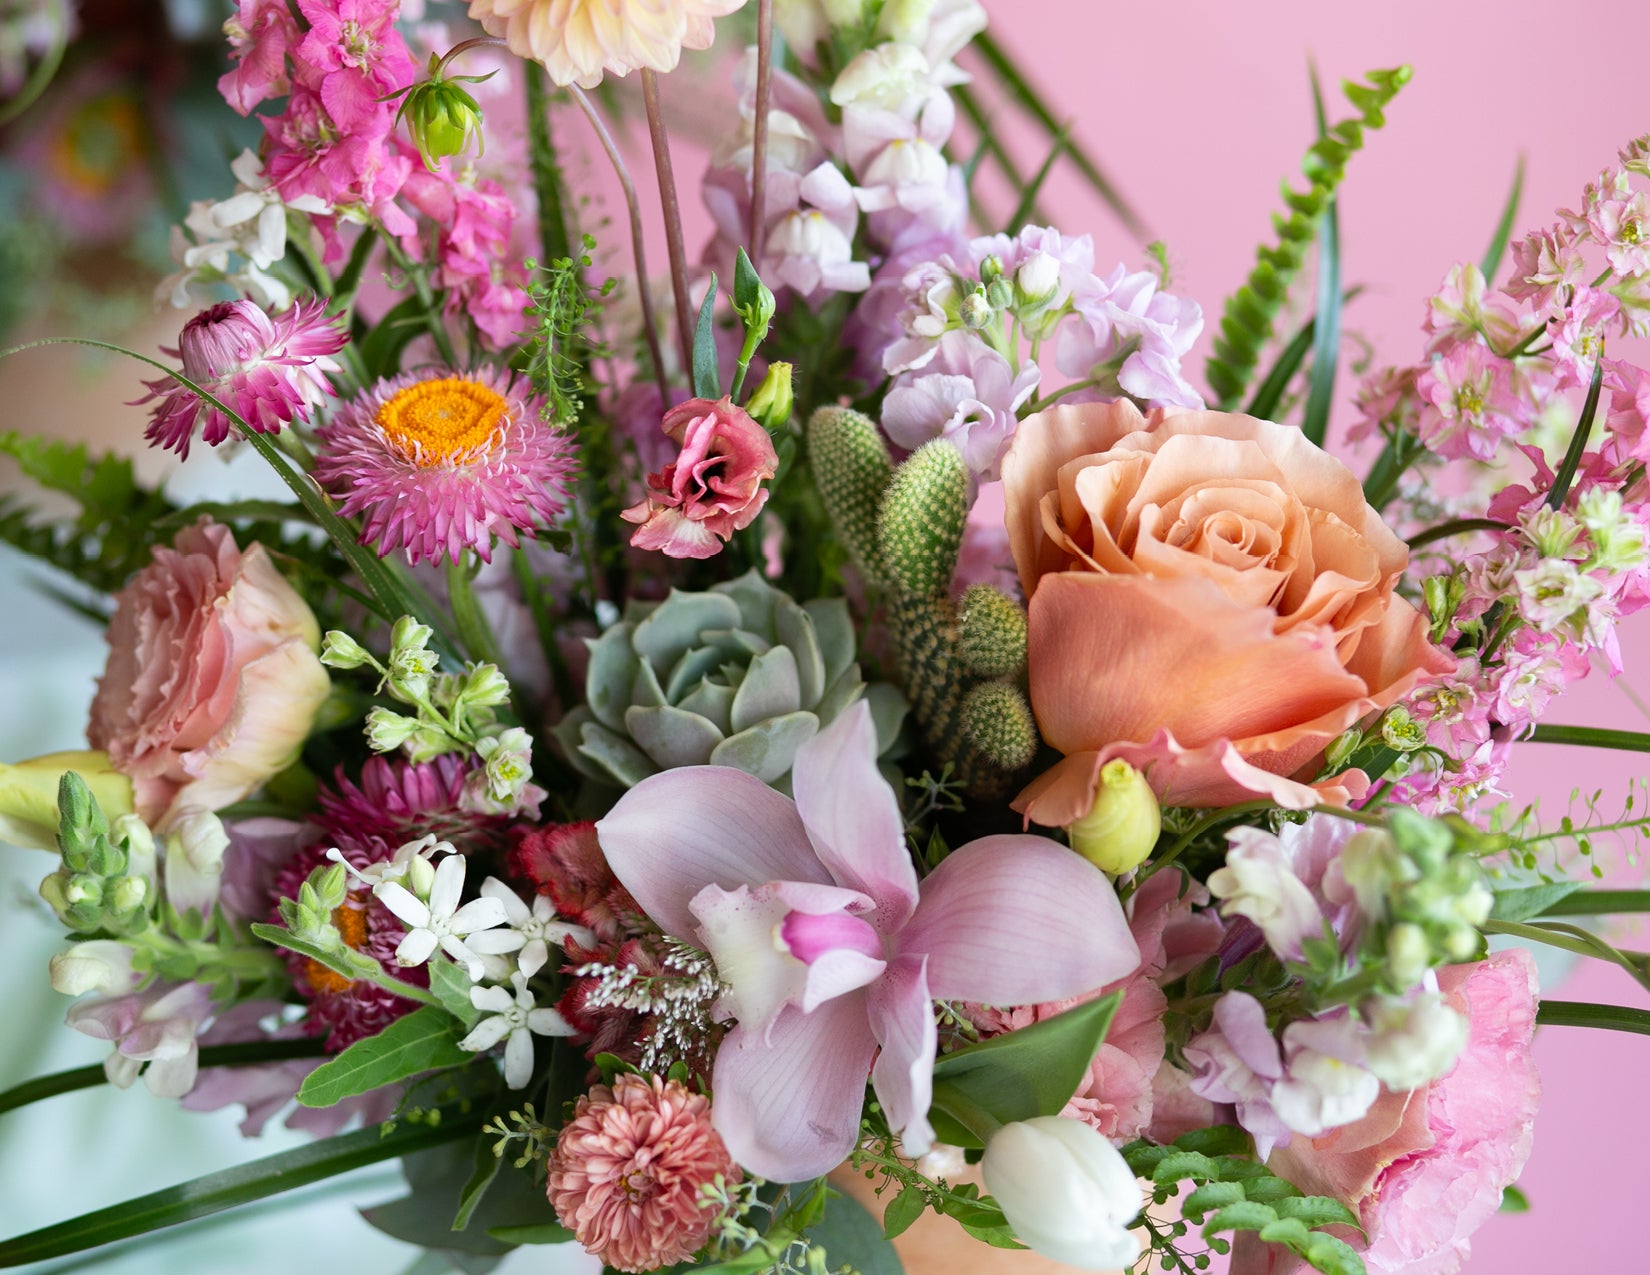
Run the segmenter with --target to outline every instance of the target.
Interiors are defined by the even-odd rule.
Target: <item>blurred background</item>
[[[1642,69],[1650,12],[1634,0],[1575,0],[1560,8],[1530,0],[1392,0],[1361,6],[1282,0],[1239,6],[1211,0],[1152,6],[1091,0],[985,0],[997,36],[1139,214],[1148,234],[1131,234],[1066,164],[1057,164],[1040,203],[1063,233],[1093,233],[1098,267],[1143,265],[1147,239],[1166,243],[1175,293],[1201,301],[1212,328],[1223,300],[1240,282],[1314,131],[1308,65],[1315,61],[1337,117],[1339,80],[1407,62],[1416,74],[1350,167],[1339,199],[1344,282],[1365,289],[1346,314],[1347,338],[1331,441],[1346,429],[1359,366],[1417,358],[1424,303],[1452,264],[1483,255],[1522,154],[1527,171],[1516,233],[1551,222],[1630,138],[1650,130],[1650,85]],[[192,199],[225,197],[233,187],[226,162],[259,134],[217,97],[227,0],[79,0],[63,60],[40,98],[0,127],[0,347],[62,334],[95,337],[155,355],[190,315],[154,300],[155,283],[171,269],[167,234]],[[1650,1043],[1609,1033],[1556,1028],[1536,1042],[1547,1090],[1523,1187],[1533,1211],[1494,1218],[1477,1237],[1469,1270],[1518,1272],[1611,1264],[1638,1245],[1639,1149],[1650,1141],[1650,1105],[1634,1101]],[[0,1117],[0,1233],[16,1233],[297,1143],[281,1129],[245,1144],[230,1113],[185,1116],[141,1089],[73,1094]],[[184,1230],[141,1249],[71,1264],[106,1272],[315,1269],[396,1272],[412,1268],[418,1255],[354,1218],[355,1207],[399,1194],[395,1171],[381,1167],[301,1193],[303,1201]],[[203,448],[181,470],[143,447],[140,366],[104,353],[58,345],[0,361],[0,430],[78,439],[137,457],[141,474],[186,497],[274,494],[250,453],[227,465]],[[0,549],[0,758],[78,747],[103,652],[100,630],[47,597],[42,572]],[[46,856],[0,846],[0,1089],[44,1072],[101,1061],[103,1046],[58,1026],[66,1003],[46,985],[45,966],[58,934],[33,897]],[[744,35],[734,19],[712,52],[666,82],[691,245],[710,234],[693,192],[705,159],[694,122],[731,108],[727,61]],[[1560,818],[1577,787],[1617,805],[1645,764],[1631,755],[1525,745],[1510,772],[1510,789]],[[1625,676],[1596,673],[1550,712],[1548,721],[1650,730],[1650,614],[1624,626]],[[0,101],[24,96],[65,10],[60,0],[0,0]],[[569,174],[615,272],[626,264],[604,166],[573,156]],[[1646,1003],[1624,973],[1593,962],[1574,969],[1543,968],[1547,992],[1571,999]],[[989,127],[1029,171],[1042,162],[1047,140],[982,85]],[[555,1274],[589,1269],[570,1254],[528,1249],[499,1269]],[[1608,873],[1627,882],[1644,876],[1623,847],[1599,845]],[[561,116],[558,134],[577,153],[590,144],[578,118]],[[460,17],[463,5],[427,4],[408,16],[431,23]],[[634,164],[644,203],[652,212],[651,163]],[[985,208],[1002,217],[1012,201],[986,187]],[[0,492],[19,489],[8,462],[0,461]],[[1196,383],[1208,334],[1186,363]]]

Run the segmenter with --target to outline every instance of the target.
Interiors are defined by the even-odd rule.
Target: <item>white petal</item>
[[[432,914],[439,916],[450,916],[458,909],[465,877],[466,862],[462,857],[454,855],[445,859],[436,870],[430,893],[429,907]]]
[[[503,1014],[513,1007],[515,1002],[510,992],[503,987],[491,986],[473,986],[470,991],[470,999],[475,1008],[495,1014]]]
[[[449,924],[450,931],[459,934],[467,934],[504,924],[507,919],[503,903],[495,898],[478,898],[465,905],[452,915]],[[460,861],[449,858],[448,863]]]
[[[427,927],[431,919],[430,908],[395,881],[385,881],[374,887],[373,893],[394,915],[412,928]]]
[[[459,1048],[470,1051],[480,1052],[490,1049],[503,1039],[509,1027],[508,1021],[503,1015],[494,1014],[480,1020],[472,1031],[459,1042]]]
[[[424,963],[435,950],[437,943],[434,933],[427,929],[420,928],[410,931],[397,947],[395,955],[398,964],[404,967],[413,967]]]
[[[485,964],[477,954],[471,951],[459,937],[449,934],[440,939],[440,946],[455,962],[466,967],[472,982],[480,981],[486,974]]]
[[[542,939],[534,939],[522,947],[518,960],[518,965],[522,974],[531,979],[548,961],[548,947]],[[488,935],[478,935],[477,939],[488,937]]]
[[[495,898],[503,904],[509,924],[519,927],[532,918],[536,911],[538,902],[549,903],[547,898],[540,896],[535,902],[535,908],[530,910],[517,893],[505,883],[493,877],[488,877],[481,886],[480,893],[483,897]]]
[[[528,1016],[527,1023],[529,1030],[538,1034],[550,1036],[568,1036],[576,1034],[576,1030],[556,1009],[547,1007],[533,1010]]]
[[[524,1088],[531,1078],[534,1052],[530,1033],[524,1028],[519,1028],[510,1034],[505,1050],[504,1075],[508,1086],[514,1089]]]
[[[492,929],[468,935],[467,942],[473,951],[483,954],[499,954],[522,950],[528,941],[520,931],[512,929]]]

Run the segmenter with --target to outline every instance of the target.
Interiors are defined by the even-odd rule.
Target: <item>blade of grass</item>
[[[1069,131],[1063,128],[1055,138],[1054,143],[1040,168],[1023,190],[1019,201],[1004,227],[1005,233],[1012,235],[1017,233],[1020,228],[1030,223],[1037,204],[1039,194],[1060,155],[1065,151],[1069,143]]]
[[[1513,183],[1491,241],[1481,264],[1481,270],[1487,283],[1492,281],[1507,249],[1520,202],[1525,174],[1525,160],[1521,153],[1517,161]]]
[[[1338,228],[1337,197],[1332,195],[1326,203],[1318,230],[1317,312],[1315,317],[1309,390],[1301,430],[1309,441],[1321,447],[1325,442],[1338,365],[1341,330],[1340,254]],[[1318,135],[1321,140],[1327,136],[1328,125],[1320,81],[1315,63],[1309,63],[1309,73]]]

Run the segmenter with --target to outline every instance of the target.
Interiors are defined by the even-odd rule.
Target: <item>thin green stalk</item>
[[[645,67],[640,73],[664,221],[678,331],[678,337],[683,369],[691,375],[695,326],[690,300],[679,198],[673,170],[668,131],[660,99],[657,73]]]
[[[539,63],[530,59],[522,59],[525,80],[530,172],[538,208],[539,235],[543,259],[548,262],[571,257],[571,241],[564,205],[562,175],[551,130],[545,72]]]
[[[1505,254],[1516,218],[1523,187],[1525,172],[1524,156],[1520,154],[1517,161],[1513,182],[1503,210],[1481,264],[1481,271],[1487,284],[1491,282]]]
[[[1650,752],[1650,734],[1638,732],[1577,726],[1541,724],[1537,726],[1529,738],[1533,742],[1608,748],[1625,751]]]
[[[412,283],[425,317],[426,326],[444,363],[451,368],[458,369],[457,356],[442,314],[431,288],[427,272],[421,264],[413,262],[393,239],[385,235],[383,240],[387,252],[397,267]]]
[[[1331,194],[1319,219],[1317,300],[1308,395],[1301,430],[1309,441],[1321,447],[1325,442],[1340,352],[1342,292],[1337,197]],[[1309,67],[1318,136],[1321,141],[1328,139],[1328,124],[1315,62]]]
[[[1545,1026],[1580,1026],[1650,1035],[1650,1011],[1620,1006],[1560,1000],[1543,1000],[1538,1007],[1537,1024]]]
[[[1131,894],[1156,872],[1172,863],[1201,836],[1223,822],[1234,820],[1251,813],[1256,813],[1277,808],[1271,800],[1257,800],[1216,811],[1202,817],[1164,852],[1147,862],[1133,880]]]
[[[1541,912],[1542,917],[1567,916],[1604,915],[1650,912],[1650,890],[1589,890],[1578,891],[1554,902]]]
[[[1461,518],[1447,521],[1418,533],[1407,542],[1412,551],[1440,540],[1477,531],[1502,531],[1510,529],[1509,525],[1497,519],[1485,518]]]
[[[447,563],[446,574],[449,602],[458,638],[472,660],[502,667],[495,636],[474,592],[472,566],[467,552],[462,560]]]
[[[1585,402],[1568,449],[1555,476],[1553,486],[1545,503],[1551,511],[1561,509],[1576,475],[1589,438],[1599,402],[1602,385],[1603,365],[1602,355],[1595,363]]]

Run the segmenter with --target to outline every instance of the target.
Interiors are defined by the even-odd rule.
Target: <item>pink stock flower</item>
[[[303,420],[333,392],[324,374],[339,370],[330,356],[343,348],[349,337],[325,311],[325,303],[318,299],[302,300],[273,317],[250,300],[222,302],[200,312],[185,325],[176,348],[163,351],[183,361],[183,376],[233,409],[255,433],[275,433],[294,420]],[[205,417],[200,436],[215,447],[232,433],[230,417],[169,376],[144,382],[150,393],[136,403],[158,399],[145,434],[151,444],[173,450],[186,459],[196,426]]]
[[[306,603],[275,569],[261,544],[241,552],[228,528],[204,520],[179,532],[172,548],[156,547],[153,561],[116,595],[116,608],[107,633],[111,654],[93,701],[87,735],[94,747],[106,749],[117,769],[133,778],[139,814],[153,826],[186,806],[213,811],[245,797],[287,765],[300,749],[331,683],[315,652],[320,638],[316,622]]]
[[[881,423],[889,437],[901,447],[913,450],[933,438],[947,438],[958,447],[973,478],[989,482],[998,479],[1000,463],[1018,424],[1018,411],[1037,389],[1041,374],[1033,362],[1016,372],[1005,357],[972,332],[957,329],[945,333],[920,369],[900,374],[886,396]]]
[[[1437,975],[1447,1002],[1470,1020],[1468,1043],[1453,1071],[1425,1088],[1402,1094],[1385,1093],[1362,1120],[1313,1141],[1298,1141],[1272,1157],[1267,1167],[1307,1192],[1340,1198],[1353,1209],[1370,1238],[1363,1258],[1370,1275],[1454,1275],[1470,1256],[1470,1235],[1497,1209],[1504,1188],[1516,1180],[1529,1154],[1540,1085],[1530,1051],[1535,1019],[1537,984],[1534,963],[1527,951],[1512,948],[1474,965],[1444,967]],[[1252,1242],[1239,1244],[1233,1254],[1232,1275],[1294,1272],[1303,1266],[1275,1249],[1269,1254]]]
[[[614,1270],[645,1273],[685,1261],[708,1241],[717,1211],[701,1207],[700,1190],[721,1176],[728,1185],[739,1182],[742,1173],[713,1127],[711,1102],[678,1082],[624,1073],[611,1086],[598,1085],[577,1101],[573,1118],[561,1131],[550,1159],[547,1194],[559,1220],[574,1232],[580,1244]]]
[[[660,551],[673,558],[708,558],[719,552],[724,542],[751,523],[764,506],[769,494],[763,483],[774,475],[778,458],[766,430],[726,397],[716,401],[696,397],[669,410],[662,421],[663,432],[681,446],[675,461],[648,477],[646,498],[621,514],[626,521],[641,524],[629,542],[637,548]]]
[[[1427,448],[1448,459],[1492,459],[1502,439],[1522,431],[1534,416],[1515,394],[1508,363],[1478,342],[1455,343],[1420,374],[1416,388],[1423,401],[1416,432]]]
[[[594,88],[607,72],[621,76],[639,68],[665,73],[675,69],[683,49],[708,49],[714,39],[714,18],[734,13],[746,0],[470,0],[469,15],[491,35],[505,38],[512,54],[542,63],[556,84]]]
[[[1619,198],[1599,200],[1589,211],[1587,226],[1598,243],[1603,245],[1612,268],[1621,276],[1636,276],[1650,272],[1650,197],[1642,191],[1622,192]]]
[[[959,848],[918,885],[893,790],[877,771],[875,734],[868,707],[861,701],[800,749],[793,772],[794,803],[745,773],[722,767],[683,767],[648,778],[625,794],[596,830],[615,874],[663,931],[707,948],[728,988],[715,1014],[738,1021],[716,1053],[714,1124],[742,1166],[774,1181],[797,1181],[824,1173],[843,1159],[856,1143],[866,1076],[909,1153],[920,1156],[932,1143],[928,1116],[936,1040],[933,998],[1006,1006],[1072,998],[1126,975],[1139,964],[1139,951],[1105,875],[1053,841],[1026,835],[992,835]]]
[[[1544,310],[1565,286],[1581,283],[1586,271],[1586,262],[1571,230],[1562,224],[1556,224],[1546,230],[1530,232],[1512,247],[1513,261],[1512,277],[1505,290],[1516,299],[1531,301],[1537,310]]]
[[[286,67],[286,53],[299,42],[299,30],[285,0],[239,0],[237,10],[225,24],[224,29],[235,66],[218,80],[218,88],[225,100],[241,115],[247,115],[262,101],[286,94],[291,89]]]
[[[411,84],[418,70],[403,40],[394,25],[400,6],[399,0],[298,0],[298,7],[310,29],[293,53],[301,77],[312,82],[336,127],[345,134],[388,132],[384,125],[386,111],[393,122],[396,105],[385,97]]]
[[[490,562],[495,537],[515,548],[526,535],[552,523],[567,508],[569,478],[574,465],[571,440],[565,432],[545,423],[524,379],[506,369],[482,367],[466,373],[443,375],[411,373],[385,379],[341,408],[322,430],[314,471],[316,481],[340,501],[340,514],[363,517],[362,543],[375,546],[381,557],[402,548],[411,562],[459,560],[468,548]]]

